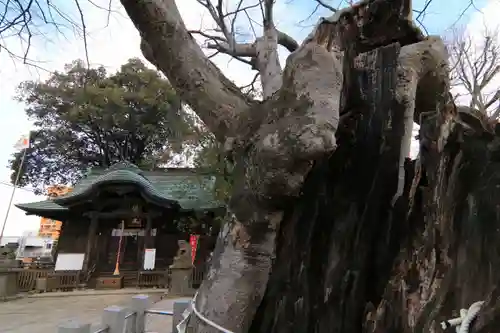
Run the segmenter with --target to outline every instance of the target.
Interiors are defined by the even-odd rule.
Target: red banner
[[[192,260],[193,265],[196,257],[197,246],[198,244],[199,235],[191,235],[190,238],[191,252]]]

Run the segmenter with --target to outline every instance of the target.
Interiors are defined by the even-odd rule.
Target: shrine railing
[[[197,289],[201,284],[205,276],[207,268],[205,264],[202,266],[194,267],[192,271],[191,276],[190,283],[192,288]]]
[[[58,272],[54,272],[50,273],[47,277],[47,282],[52,281],[52,285],[48,285],[48,289],[43,291],[54,290],[70,290],[78,288],[81,281],[81,274],[78,270],[77,272],[73,271],[68,272],[60,271]]]
[[[166,271],[162,270],[144,271],[139,271],[137,275],[137,288],[150,288],[154,287],[163,288],[170,288],[171,281],[171,277],[172,269],[168,268]],[[191,288],[197,289],[201,284],[204,278],[207,269],[203,266],[198,267],[194,267],[191,272],[189,282]]]
[[[151,287],[165,288],[168,286],[169,276],[168,272],[162,271],[139,271],[137,279],[137,287],[140,288],[153,288]]]
[[[18,290],[22,292],[26,292],[31,291],[36,289],[36,283],[37,279],[41,278],[45,278],[54,270],[48,269],[43,270],[37,269],[12,269],[11,271],[17,272],[17,282]]]
[[[7,270],[12,274],[16,274],[17,290],[21,292],[28,292],[36,290],[40,291],[61,290],[69,290],[77,288],[79,286],[81,273],[73,271],[60,271],[56,272],[52,269],[33,269],[11,268]]]

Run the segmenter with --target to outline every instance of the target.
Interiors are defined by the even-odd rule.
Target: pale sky
[[[47,72],[28,67],[19,62],[12,61],[5,52],[0,52],[0,124],[3,138],[0,142],[0,227],[5,216],[12,189],[9,185],[10,171],[6,166],[11,155],[14,151],[13,146],[20,136],[29,132],[32,127],[24,112],[24,106],[13,100],[16,88],[22,81],[48,78]],[[89,30],[88,49],[91,65],[103,65],[113,71],[132,57],[142,57],[139,47],[139,37],[135,28],[129,20],[119,2],[115,0],[113,4],[115,12],[110,17],[109,25],[107,27],[107,13],[94,7],[85,1],[81,1],[86,20],[86,24]],[[44,62],[40,65],[48,71],[61,70],[65,64],[79,58],[85,59],[85,49],[81,37],[66,34],[66,38],[59,36],[48,34],[47,38],[37,40],[31,49],[29,57]],[[278,1],[275,15],[280,29],[301,40],[310,32],[312,23],[316,21],[317,15],[306,22],[300,24],[296,23],[305,19],[312,10],[312,1],[302,0],[296,0],[292,2]],[[424,23],[430,33],[439,34],[453,23],[469,2],[464,0],[449,2],[435,0],[429,8]],[[460,23],[465,24],[469,22],[467,27],[470,31],[477,32],[484,26],[484,22],[493,24],[496,20],[495,13],[500,13],[500,0],[478,0],[476,4],[483,12],[479,13],[471,9],[463,17]],[[23,231],[39,229],[39,217],[23,215],[24,213],[12,205],[5,230],[5,236],[14,236],[21,235]],[[206,27],[210,21],[208,14],[193,0],[177,0],[179,8],[189,29],[198,29],[202,26]],[[230,79],[234,80],[239,85],[246,85],[254,76],[247,66],[226,57],[218,57],[214,61]],[[28,189],[17,189],[13,202],[18,203],[34,201],[44,199],[35,195]],[[11,49],[15,50],[19,42],[11,38],[6,41]],[[424,0],[414,1],[416,9],[423,7]],[[103,3],[106,8],[109,0],[95,0],[94,3]],[[415,141],[412,145],[414,152],[417,146]],[[282,56],[283,60],[287,54],[283,52]],[[78,21],[78,15],[73,16]]]

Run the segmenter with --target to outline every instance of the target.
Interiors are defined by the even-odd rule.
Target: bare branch
[[[83,39],[86,56],[85,56],[87,64],[89,64],[89,59],[87,43],[87,31],[82,0],[73,0],[77,12],[79,16],[79,20],[74,20],[70,14],[66,12],[54,2],[46,0],[8,0],[4,1],[0,1],[0,50],[10,56],[14,63],[21,62],[37,69],[47,70],[42,67],[42,62],[30,59],[29,55],[34,43],[38,39],[50,40],[51,35],[60,36],[68,40],[65,33],[69,31],[74,34]],[[112,11],[110,1],[107,9],[96,4],[91,0],[84,0],[92,6],[107,11],[108,15],[108,21]],[[16,49],[9,46],[9,38],[14,39],[17,45],[21,40],[21,49]]]
[[[213,35],[211,35],[203,31],[199,30],[189,30],[188,32],[191,34],[196,34],[206,38],[209,40],[216,41],[223,43],[226,43],[226,40],[223,38],[219,36]]]
[[[218,50],[220,52],[230,55],[234,57],[254,57],[256,54],[256,52],[254,44],[236,44],[232,47],[226,42],[224,42],[213,40],[213,42],[207,44],[207,48],[212,49]]]
[[[211,0],[198,0],[196,1],[206,8],[217,25],[225,38],[228,45],[232,48],[236,43],[233,32],[228,29],[225,21],[226,15],[224,15],[222,7],[222,0],[217,0],[218,2],[216,7],[212,4]],[[235,16],[239,11],[237,10]],[[241,0],[240,3],[241,5]]]
[[[246,12],[250,9],[256,8],[260,6],[260,2],[259,2],[255,4],[242,7],[238,6],[237,10],[229,12],[228,11],[225,15],[226,17],[231,16],[233,16],[239,13],[240,12]]]
[[[84,46],[85,50],[86,62],[88,68],[90,67],[90,63],[88,50],[87,35],[86,25],[85,22],[84,15],[79,2],[78,0],[74,0],[75,3],[77,7],[80,17],[82,27]]]
[[[452,85],[455,89],[461,89],[465,91],[467,96],[470,100],[469,107],[476,109],[486,114],[495,119],[499,117],[497,110],[500,106],[499,84],[494,82],[500,77],[500,46],[495,32],[485,30],[482,38],[479,42],[470,36],[462,32],[455,30],[448,45],[451,60],[450,75]],[[458,97],[463,97],[464,94],[457,93]]]
[[[234,45],[236,45],[236,41],[235,30],[236,19],[238,15],[238,13],[242,11],[242,8],[243,0],[239,0],[235,13],[231,22],[231,35]],[[221,14],[223,13],[221,12],[220,12]],[[219,0],[221,1],[223,0]]]
[[[337,12],[337,9],[332,6],[327,4],[324,0],[315,0],[319,5],[333,12]]]
[[[249,84],[240,87],[240,88],[243,92],[253,97],[254,98],[259,97],[256,95],[261,95],[261,91],[256,87],[257,81],[259,77],[259,72],[257,72],[254,76],[252,80]]]

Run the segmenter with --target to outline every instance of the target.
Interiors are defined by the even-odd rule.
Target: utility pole
[[[10,211],[17,186],[21,175],[27,151],[30,145],[29,134],[28,136],[24,136],[16,143],[15,148],[24,150],[23,151],[21,159],[17,172],[16,177],[10,198],[7,209],[2,227],[0,234],[0,241],[2,240]]]

